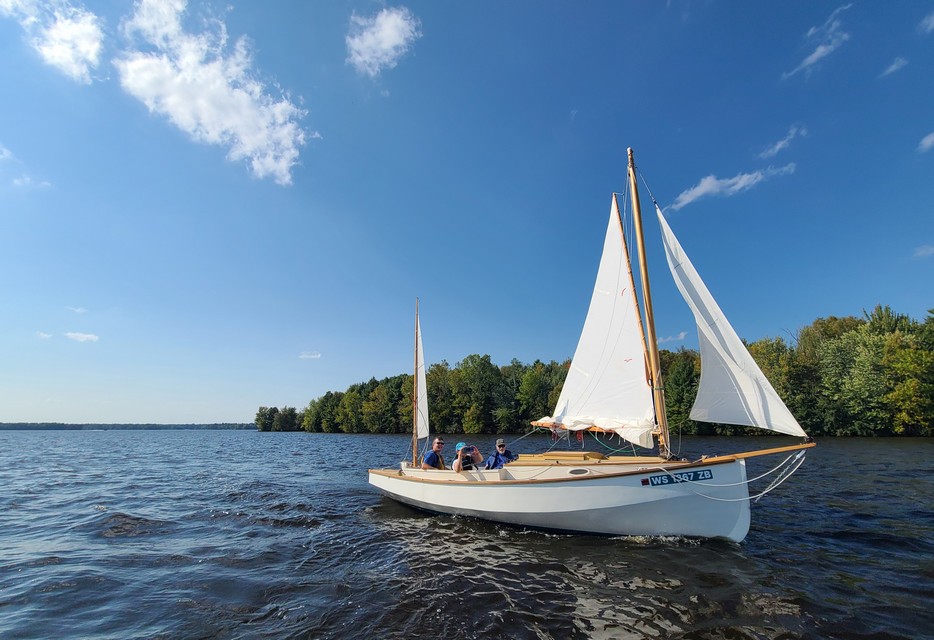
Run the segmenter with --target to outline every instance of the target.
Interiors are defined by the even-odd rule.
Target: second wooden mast
[[[661,373],[648,271],[645,250],[642,220],[633,150],[628,148],[628,172],[633,210],[633,217],[638,251],[645,317],[645,346],[648,358],[659,439],[659,455],[664,458],[670,457],[671,453],[669,446],[669,433],[665,403],[664,385]]]

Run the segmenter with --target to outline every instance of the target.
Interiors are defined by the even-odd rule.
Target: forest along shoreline
[[[782,338],[764,338],[748,344],[748,350],[803,428],[812,436],[934,436],[934,308],[922,323],[880,304],[862,318],[853,316],[820,318],[798,332],[792,346]],[[522,433],[531,429],[530,422],[552,413],[571,361],[525,364],[513,359],[508,365],[496,366],[488,355],[471,354],[452,367],[445,361],[431,365],[426,375],[433,432],[452,434]],[[260,407],[253,422],[258,431],[299,431],[331,433],[410,433],[412,426],[412,374],[399,375],[350,385],[345,391],[329,391],[300,410],[293,407]],[[762,435],[760,430],[744,426],[700,423],[688,419],[700,378],[700,356],[696,350],[680,349],[676,351],[660,350],[669,425],[684,435]]]

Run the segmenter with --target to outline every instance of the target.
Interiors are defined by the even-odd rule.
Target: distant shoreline
[[[0,423],[0,431],[18,430],[31,431],[50,431],[63,430],[72,431],[113,430],[244,430],[248,429],[255,430],[256,426],[252,423],[174,424],[122,424],[110,423],[104,424],[94,423],[82,424],[60,423]]]

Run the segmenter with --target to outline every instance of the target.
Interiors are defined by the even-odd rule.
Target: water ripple
[[[932,638],[934,602],[934,479],[916,466],[918,441],[823,441],[794,479],[754,507],[752,531],[743,545],[678,538],[570,536],[544,533],[463,518],[430,516],[382,498],[367,485],[364,466],[390,463],[408,447],[406,437],[208,432],[113,432],[0,432],[0,631],[0,638],[189,639],[415,637],[541,639],[650,638],[783,640],[821,638],[845,640]],[[720,450],[748,445],[740,440],[685,441],[685,445]]]

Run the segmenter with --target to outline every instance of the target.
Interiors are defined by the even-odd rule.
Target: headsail
[[[702,366],[699,390],[689,417],[693,420],[752,426],[796,436],[807,436],[765,376],[727,320],[691,263],[657,205],[656,210],[660,225],[668,263],[677,287],[693,312],[698,329]]]
[[[651,433],[655,426],[652,391],[646,379],[645,351],[639,326],[639,315],[628,274],[628,256],[623,239],[618,207],[615,196],[612,201],[602,256],[586,320],[553,416],[543,418],[534,424],[556,424],[570,430],[581,430],[593,426],[612,431],[629,441],[647,448],[654,446]]]
[[[415,418],[417,439],[427,438],[429,434],[428,402],[425,365],[421,336],[420,325],[417,314],[416,317],[416,344],[415,365],[416,387]]]

